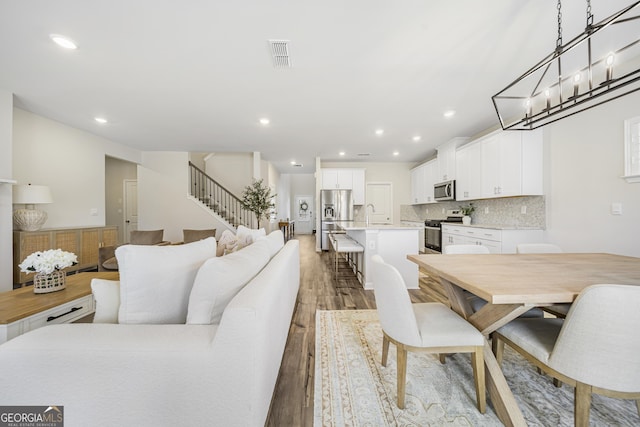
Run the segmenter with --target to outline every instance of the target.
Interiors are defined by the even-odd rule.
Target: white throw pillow
[[[271,258],[283,248],[284,244],[284,233],[280,230],[275,230],[268,235],[264,237],[260,237],[258,240],[264,239],[269,243],[270,253]]]
[[[255,240],[262,236],[266,236],[266,232],[264,228],[256,229],[250,229],[244,226],[240,225],[237,228],[236,236],[239,242],[240,242],[245,246],[252,244]]]
[[[119,323],[136,324],[184,324],[186,320],[189,297],[198,270],[204,261],[216,256],[216,240],[211,237],[203,240],[183,245],[153,246],[124,245],[117,248],[116,253],[120,275],[120,296]]]
[[[219,240],[216,252],[216,256],[223,256],[228,253],[231,253],[235,248],[237,244],[237,238],[233,232],[229,230],[224,230]]]
[[[245,248],[222,257],[218,257],[207,260],[198,271],[189,300],[187,319],[187,324],[219,324],[224,310],[228,304],[235,296],[251,279],[257,275],[270,260],[270,251],[269,244],[264,238]]]
[[[96,308],[94,316],[93,323],[118,323],[118,315],[120,303],[120,282],[118,281],[94,278],[91,282],[91,287],[94,298],[96,302]]]

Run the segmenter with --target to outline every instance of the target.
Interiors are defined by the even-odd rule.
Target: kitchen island
[[[364,247],[362,271],[362,282],[365,289],[373,289],[371,256],[378,254],[387,262],[397,268],[409,289],[419,289],[418,274],[418,269],[416,264],[407,260],[407,255],[414,254],[419,255],[418,238],[421,227],[398,224],[367,224],[363,222],[343,222],[337,227]]]

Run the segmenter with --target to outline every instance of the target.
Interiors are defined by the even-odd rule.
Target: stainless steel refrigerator
[[[321,190],[321,195],[320,199],[321,207],[321,250],[329,250],[329,245],[328,234],[336,230],[336,223],[344,221],[353,221],[353,201],[352,190]]]

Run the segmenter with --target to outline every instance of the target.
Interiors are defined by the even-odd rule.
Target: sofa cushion
[[[261,239],[253,244],[223,257],[218,257],[207,260],[198,271],[189,300],[187,319],[187,324],[219,324],[224,310],[227,305],[233,298],[251,279],[257,275],[270,260],[270,247],[266,239]]]
[[[167,246],[152,246],[122,245],[115,251],[120,269],[120,296],[119,323],[156,324],[185,324],[189,297],[197,271],[204,261],[216,255],[216,240],[211,238],[183,245]]]
[[[120,303],[120,282],[118,281],[100,279],[94,278],[91,282],[91,287],[94,298],[96,302],[96,308],[94,316],[93,323],[118,323],[118,315]]]
[[[281,250],[284,245],[284,235],[282,231],[278,229],[273,231],[266,236],[260,238],[257,240],[264,239],[268,242],[270,251],[270,257],[273,258],[273,256]]]

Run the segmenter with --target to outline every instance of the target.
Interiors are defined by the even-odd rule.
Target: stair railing
[[[235,227],[239,225],[243,225],[249,228],[255,228],[257,222],[253,213],[242,206],[241,200],[192,163],[193,162],[189,162],[189,172],[190,194],[208,207],[213,211]]]

